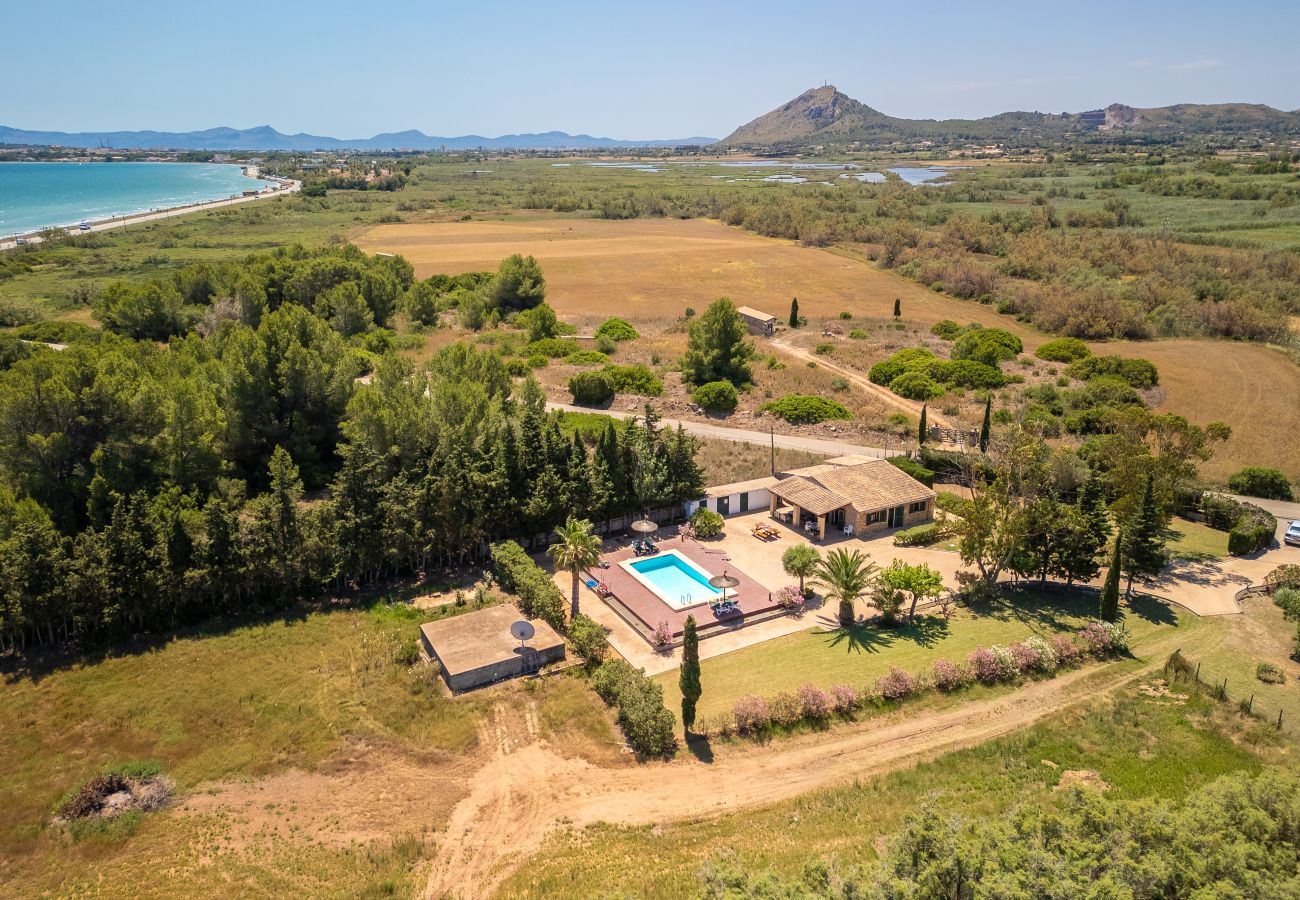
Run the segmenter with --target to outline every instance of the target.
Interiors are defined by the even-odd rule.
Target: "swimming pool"
[[[721,597],[723,591],[709,584],[709,575],[676,550],[669,550],[651,557],[624,561],[620,565],[671,608],[679,610],[692,606],[710,602]]]

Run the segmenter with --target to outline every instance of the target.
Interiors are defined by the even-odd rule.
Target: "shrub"
[[[1020,671],[1016,658],[1009,648],[999,645],[994,645],[988,648],[997,669],[999,680],[1010,680],[1019,675]]]
[[[1265,525],[1255,525],[1245,524],[1233,528],[1228,535],[1228,553],[1237,556],[1246,555],[1267,548],[1272,541],[1276,530]]]
[[[770,710],[771,722],[775,725],[789,727],[799,722],[803,716],[799,699],[794,694],[787,692],[780,692],[768,701]]]
[[[852,414],[841,404],[833,400],[811,395],[790,394],[778,399],[764,404],[761,409],[793,424],[817,423],[829,420],[843,420],[852,419]]]
[[[859,698],[857,690],[849,685],[840,684],[832,686],[830,693],[834,710],[841,715],[846,715],[854,710],[858,706]]]
[[[504,361],[505,372],[512,377],[524,377],[528,375],[530,368],[527,362],[521,359],[508,359]],[[544,363],[546,358],[541,358]]]
[[[975,389],[988,389],[1001,387],[1007,384],[1009,380],[998,368],[973,359],[957,359],[955,360],[935,360],[927,366],[926,372],[931,378],[948,386]]]
[[[753,695],[744,695],[736,699],[733,705],[733,717],[737,730],[742,733],[749,733],[761,730],[769,725],[771,721],[771,713],[767,702],[764,698]]]
[[[1091,351],[1083,341],[1077,338],[1067,337],[1047,342],[1039,347],[1035,352],[1035,356],[1041,359],[1056,362],[1071,363],[1092,355]]]
[[[1097,621],[1091,621],[1079,631],[1079,637],[1084,649],[1088,654],[1097,658],[1102,658],[1126,652],[1129,648],[1129,634],[1122,624]]]
[[[971,359],[996,367],[999,362],[1012,359],[1023,351],[1023,344],[1019,338],[1004,330],[993,328],[982,328],[968,331],[958,336],[953,345],[952,352],[952,359]]]
[[[672,643],[674,635],[672,627],[667,621],[661,621],[656,627],[651,635],[651,640],[654,646],[658,648],[666,648]]]
[[[787,585],[779,590],[776,594],[777,605],[789,612],[798,612],[804,610],[805,598],[798,585]]]
[[[866,331],[862,329],[854,329],[849,332],[848,336],[849,338],[859,340],[866,339],[868,336]]]
[[[557,338],[546,338],[539,340],[533,341],[526,345],[523,352],[524,356],[539,355],[551,358],[561,358],[566,357],[581,350],[576,341]]]
[[[1255,672],[1257,679],[1264,683],[1275,684],[1281,684],[1286,682],[1286,675],[1279,667],[1272,663],[1266,661],[1262,661],[1257,664]]]
[[[602,335],[595,338],[593,344],[593,348],[597,351],[609,356],[613,355],[617,350],[617,342],[611,338]]]
[[[569,641],[575,652],[584,659],[588,670],[593,669],[604,661],[609,645],[604,627],[584,614],[579,614],[569,622]]]
[[[937,689],[944,692],[948,692],[959,689],[969,683],[971,676],[965,667],[943,659],[935,661],[932,668],[934,684]]]
[[[951,341],[955,341],[962,332],[962,326],[953,320],[949,319],[944,319],[934,324],[930,330],[932,334],[944,340]]]
[[[868,373],[869,381],[888,387],[894,379],[908,371],[921,371],[927,369],[930,364],[936,361],[934,354],[926,348],[905,348],[894,353],[887,359],[872,366]]]
[[[632,749],[643,756],[666,756],[676,749],[673,715],[664,707],[662,687],[622,660],[614,659],[604,662],[593,676],[593,687],[605,703],[617,706],[619,725]]]
[[[548,357],[538,354],[527,357],[526,366],[529,369],[540,369],[548,366],[549,362]]]
[[[1234,493],[1268,499],[1290,501],[1294,498],[1289,481],[1283,473],[1274,469],[1258,467],[1245,467],[1228,478],[1228,487]]]
[[[802,717],[810,721],[817,722],[823,721],[828,718],[833,710],[833,702],[827,692],[811,684],[805,684],[797,689],[796,694]]]
[[[1136,388],[1142,389],[1154,387],[1158,384],[1158,374],[1155,365],[1144,359],[1131,359],[1114,356],[1090,356],[1075,361],[1067,367],[1066,372],[1070,377],[1083,381],[1087,381],[1098,376],[1113,376],[1121,379]]]
[[[894,456],[887,459],[890,463],[918,481],[929,487],[933,487],[935,472],[905,456]]]
[[[720,513],[700,507],[691,516],[690,523],[698,538],[708,538],[715,537],[722,532],[724,524],[724,518]]]
[[[844,310],[839,313],[839,318],[842,320],[852,320],[852,315],[850,311]]]
[[[1276,567],[1265,576],[1264,583],[1275,591],[1290,589],[1300,590],[1300,565],[1294,564],[1284,564]]]
[[[691,395],[693,402],[704,409],[717,412],[730,413],[736,409],[738,397],[735,387],[729,381],[716,381],[704,384],[694,390]]]
[[[908,371],[893,379],[889,384],[889,389],[896,394],[908,399],[920,401],[926,401],[936,399],[945,393],[944,388],[924,373],[913,371]]]
[[[1000,677],[1000,670],[996,659],[988,648],[978,647],[968,657],[967,663],[971,676],[984,683],[989,684],[995,683]]]
[[[638,673],[636,669],[622,659],[615,658],[603,663],[592,676],[592,687],[600,698],[607,704],[612,706],[617,703],[625,685],[634,679]]]
[[[825,355],[832,354],[835,350],[833,343],[818,343],[815,348],[815,353],[819,355]]]
[[[594,334],[595,337],[607,337],[617,342],[637,339],[641,336],[634,327],[624,319],[612,317],[603,322],[596,330]]]
[[[615,392],[614,384],[608,376],[602,372],[584,372],[573,376],[568,383],[568,388],[576,404],[583,405],[601,405],[611,401]]]
[[[528,617],[542,619],[562,634],[566,631],[564,614],[566,605],[563,595],[553,581],[532,559],[518,543],[509,540],[490,545],[491,569],[498,583],[506,590],[518,596],[521,611]]]
[[[608,362],[609,357],[605,354],[594,350],[580,350],[563,358],[564,365],[583,366],[602,365]]]
[[[643,364],[631,365],[608,365],[601,371],[611,382],[616,392],[636,394],[643,396],[660,396],[663,391],[662,383],[652,370]]]
[[[884,699],[892,701],[902,700],[916,692],[917,688],[916,679],[909,673],[897,667],[891,667],[890,672],[877,680],[876,689]]]
[[[1059,661],[1056,653],[1051,644],[1045,638],[1035,635],[1022,642],[1021,646],[1034,654],[1033,666],[1035,670],[1047,673],[1055,672],[1059,665]]]
[[[1060,667],[1075,665],[1082,657],[1083,651],[1079,644],[1070,635],[1057,633],[1052,636],[1047,640],[1057,660]]]
[[[895,546],[909,547],[914,546],[928,546],[940,540],[943,535],[939,524],[932,522],[899,531],[895,533],[893,540]]]

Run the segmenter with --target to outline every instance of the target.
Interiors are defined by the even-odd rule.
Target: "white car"
[[[1285,544],[1300,546],[1300,520],[1293,520],[1284,534],[1283,539]]]

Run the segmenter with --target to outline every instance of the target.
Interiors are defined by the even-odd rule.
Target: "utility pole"
[[[775,457],[774,432],[774,424],[769,424],[770,442],[770,457],[771,473],[774,478],[776,474]]]

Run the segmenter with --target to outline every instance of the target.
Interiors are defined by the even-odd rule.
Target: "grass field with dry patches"
[[[675,319],[689,306],[700,311],[722,294],[785,319],[793,296],[814,326],[846,310],[857,316],[890,316],[895,297],[901,299],[904,319],[927,326],[945,318],[1003,328],[1020,336],[1029,352],[1050,337],[986,306],[936,293],[866,262],[851,251],[828,252],[758,236],[709,220],[638,219],[625,221],[523,218],[516,220],[373,226],[353,238],[366,252],[397,252],[412,261],[418,276],[492,269],[513,252],[537,256],[548,281],[548,302],[569,319],[619,315],[636,319]],[[1233,437],[1202,470],[1207,478],[1221,479],[1245,465],[1271,466],[1300,479],[1300,401],[1300,369],[1281,353],[1257,344],[1185,339],[1093,344],[1095,352],[1149,358],[1159,369],[1165,400],[1157,407],[1202,424],[1218,420],[1233,425]]]

